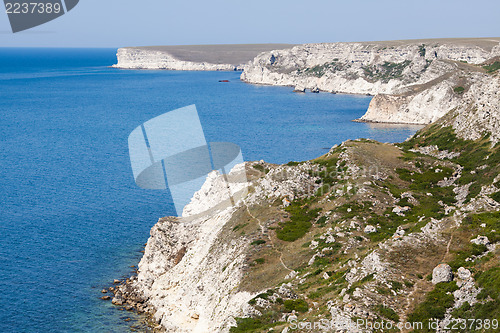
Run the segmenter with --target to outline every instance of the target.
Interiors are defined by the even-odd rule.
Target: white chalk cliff
[[[238,64],[231,63],[231,51],[229,45],[224,49],[190,50],[183,60],[167,50],[151,48],[120,48],[117,53],[118,63],[113,67],[131,69],[200,70],[207,71],[230,70],[242,70],[241,79],[248,83],[297,87],[295,91],[302,91],[306,89],[336,93],[367,94],[375,96],[361,121],[416,124],[427,124],[435,121],[459,105],[465,100],[479,100],[481,93],[493,87],[489,83],[491,76],[486,74],[480,65],[488,61],[498,60],[500,56],[500,38],[481,38],[476,39],[423,40],[382,42],[306,44],[287,48],[282,45],[277,50],[261,52],[256,48],[253,54],[239,59]],[[244,59],[253,59],[247,63],[239,63]],[[221,63],[220,59],[226,59],[226,63]],[[455,90],[464,87],[464,91]],[[232,46],[236,50],[239,46]]]
[[[354,43],[308,44],[288,49],[262,53],[244,68],[241,79],[248,83],[301,87],[296,90],[311,89],[318,89],[326,92],[375,95],[366,114],[360,119],[364,121],[418,124],[428,124],[438,119],[457,106],[465,99],[479,100],[478,91],[489,89],[491,76],[486,75],[478,65],[490,59],[500,56],[500,46],[496,39],[484,45],[450,41],[444,42],[437,41],[389,43]],[[463,86],[466,90],[466,94],[457,93],[454,89]]]
[[[253,309],[247,302],[257,294],[243,290],[240,286],[243,278],[244,269],[248,266],[247,258],[251,241],[246,237],[235,237],[233,228],[242,214],[247,214],[249,207],[260,204],[268,198],[280,198],[284,196],[295,198],[309,194],[319,187],[314,178],[307,173],[311,166],[307,164],[299,168],[283,166],[275,169],[263,178],[249,183],[234,184],[233,193],[245,190],[251,186],[252,190],[250,194],[233,196],[234,204],[227,204],[228,194],[227,184],[222,176],[216,172],[209,174],[205,183],[185,208],[182,217],[168,217],[160,219],[152,229],[146,246],[144,255],[139,264],[138,274],[130,279],[115,294],[113,303],[119,305],[127,304],[153,315],[153,319],[160,327],[168,332],[228,332],[231,326],[236,326],[235,317],[244,317],[253,314]],[[246,164],[236,165],[229,175],[239,178],[238,174],[246,173]],[[277,180],[284,172],[287,172],[287,178]]]
[[[168,53],[157,50],[152,50],[137,48],[120,48],[117,52],[117,63],[111,67],[126,69],[145,69],[156,70],[160,69],[171,70],[200,71],[229,71],[238,70],[240,67],[229,64],[217,64],[206,62],[197,62],[180,60]]]

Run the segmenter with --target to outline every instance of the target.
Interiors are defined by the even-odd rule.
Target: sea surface
[[[419,127],[370,125],[350,121],[363,115],[371,99],[366,96],[319,94],[294,94],[291,88],[250,85],[239,81],[239,72],[193,72],[120,70],[107,67],[115,62],[115,49],[0,49],[0,296],[2,308],[0,312],[0,332],[128,332],[131,324],[123,320],[135,315],[117,309],[108,302],[100,300],[102,288],[109,287],[112,280],[129,276],[142,255],[141,251],[152,227],[159,217],[174,214],[173,204],[167,191],[145,191],[135,186],[129,161],[127,141],[130,132],[145,121],[171,110],[191,104],[197,105],[207,141],[228,141],[240,145],[245,160],[263,160],[275,163],[310,159],[326,153],[328,148],[345,140],[363,137],[388,142],[402,141],[415,132]]]

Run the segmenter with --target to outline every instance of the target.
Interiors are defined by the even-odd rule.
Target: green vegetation
[[[456,252],[455,257],[449,264],[454,270],[458,269],[460,267],[468,267],[473,265],[474,263],[470,261],[466,261],[466,259],[473,256],[477,256],[483,254],[487,249],[485,245],[479,245],[471,243],[466,245],[464,249]]]
[[[267,174],[269,171],[270,170],[266,168],[262,165],[258,164],[254,164],[253,167],[255,169],[263,173]]]
[[[364,72],[365,77],[375,81],[379,80],[385,83],[389,82],[392,79],[398,78],[402,77],[403,72],[406,68],[412,61],[407,60],[400,63],[385,62],[381,65],[375,66],[376,65],[366,66],[362,68]]]
[[[236,318],[237,326],[235,327],[231,327],[230,332],[234,333],[251,332],[257,332],[266,331],[271,328],[278,325],[283,324],[279,320],[281,313],[273,311],[269,311],[260,316],[256,318]]]
[[[331,62],[320,65],[317,65],[313,67],[309,68],[306,68],[303,72],[303,73],[317,77],[321,77],[328,72],[331,72],[342,71],[350,67],[350,65],[342,63],[335,59]],[[298,71],[300,75],[302,71]]]
[[[453,311],[451,315],[455,318],[467,319],[474,319],[491,320],[500,318],[500,268],[498,266],[476,275],[478,285],[483,289],[478,296],[479,302],[471,306],[466,302],[459,308]],[[495,330],[486,330],[474,329],[474,328],[470,330],[459,330],[456,332],[496,332],[500,331],[499,329]]]
[[[265,263],[265,259],[263,258],[258,258],[254,260],[256,264],[261,264]]]
[[[292,300],[285,300],[283,304],[286,311],[289,312],[296,311],[302,313],[303,313],[307,312],[309,308],[308,304],[305,300],[301,299],[294,299]]]
[[[464,219],[462,227],[476,235],[480,234],[488,237],[488,238],[491,243],[495,243],[500,241],[500,211],[496,211],[494,212],[487,212],[478,214],[474,214],[469,216]],[[484,227],[480,226],[484,224]]]
[[[242,229],[248,225],[250,223],[246,223],[242,224],[237,224],[234,228],[233,226],[233,230],[232,228],[233,232]]]
[[[469,191],[468,200],[478,195],[483,185],[492,184],[493,180],[500,172],[500,146],[498,143],[495,147],[491,147],[491,143],[488,134],[477,141],[460,139],[456,136],[452,127],[442,127],[437,123],[425,131],[405,142],[399,145],[406,150],[420,146],[436,145],[441,150],[446,150],[459,153],[458,157],[449,160],[464,167],[462,175],[457,181],[457,185],[462,185],[471,184]]]
[[[265,240],[259,239],[257,240],[256,240],[252,242],[251,241],[251,245],[258,245],[265,244],[266,242]]]
[[[425,300],[415,308],[414,312],[408,316],[408,322],[419,322],[423,323],[423,330],[419,330],[418,332],[434,332],[434,330],[429,329],[429,321],[433,319],[443,319],[447,308],[453,306],[454,302],[454,297],[451,293],[459,288],[457,287],[455,282],[443,282],[436,285],[434,290],[430,291],[426,296]]]
[[[289,205],[285,210],[290,213],[290,220],[286,222],[280,223],[280,228],[276,232],[278,239],[285,241],[292,242],[304,236],[308,232],[311,227],[312,223],[317,217],[321,209],[309,209],[309,205],[305,204],[304,200],[298,200]]]
[[[325,226],[327,219],[326,215],[321,217],[316,221],[316,223],[318,227],[322,227]]]
[[[498,192],[496,192],[490,195],[491,198],[500,203],[500,191]]]
[[[500,61],[495,61],[494,63],[490,65],[484,66],[482,67],[489,73],[493,73],[500,69]]]
[[[361,280],[354,282],[351,286],[347,291],[348,294],[352,294],[356,289],[368,282],[372,281],[374,278],[374,274],[372,273],[362,278]]]
[[[379,305],[375,306],[375,311],[381,316],[395,322],[399,322],[399,317],[397,313],[392,309],[383,305]]]
[[[455,93],[459,94],[463,94],[465,90],[465,88],[461,86],[458,86],[453,89]]]
[[[423,44],[419,46],[419,54],[421,57],[425,57],[426,53],[426,51],[425,44]]]

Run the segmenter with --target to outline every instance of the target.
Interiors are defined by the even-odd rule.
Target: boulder
[[[433,284],[437,284],[441,282],[449,282],[453,280],[453,273],[451,267],[447,264],[440,264],[433,269],[432,278],[432,282]]]

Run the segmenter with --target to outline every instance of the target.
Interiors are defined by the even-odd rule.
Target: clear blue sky
[[[24,32],[12,34],[5,11],[0,12],[0,47],[112,47],[150,45],[245,43],[295,43],[380,40],[457,37],[500,37],[500,0],[463,1],[459,0],[416,0],[412,1],[398,0],[342,0],[301,1],[291,0],[215,0],[209,1],[189,0],[81,0],[78,6],[67,14],[51,22]]]

